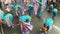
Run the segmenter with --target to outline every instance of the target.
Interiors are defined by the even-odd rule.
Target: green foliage
[[[13,34],[19,34],[17,32],[13,32]]]

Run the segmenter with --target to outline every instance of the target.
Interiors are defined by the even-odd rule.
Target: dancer
[[[23,15],[25,16],[21,16],[20,19],[21,23],[22,21],[21,26],[22,34],[30,34],[30,30],[32,30],[33,26],[31,24],[31,17],[27,15]],[[22,24],[23,24],[23,25],[22,26]]]
[[[8,27],[11,27],[12,26],[13,16],[14,15],[10,14],[9,10],[8,12],[4,17],[4,22],[5,20],[4,24],[7,24]]]
[[[52,29],[53,21],[53,19],[52,18],[48,18],[44,23],[44,27],[43,25],[42,29],[39,30],[42,31],[44,33],[46,33]]]

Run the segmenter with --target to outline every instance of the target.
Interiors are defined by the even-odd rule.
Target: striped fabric
[[[22,15],[24,15],[26,10],[26,7],[24,5],[22,8]]]
[[[30,25],[27,24],[23,26],[23,31],[26,31],[26,33],[29,29],[28,28]]]
[[[31,0],[24,0],[24,2],[29,2]]]
[[[42,11],[44,11],[46,7],[47,0],[42,0]]]
[[[35,15],[37,15],[37,13],[39,5],[38,3],[35,3],[34,8]]]

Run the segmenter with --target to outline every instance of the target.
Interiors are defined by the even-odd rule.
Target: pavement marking
[[[54,25],[52,26],[59,31],[60,34],[60,28],[58,26]]]

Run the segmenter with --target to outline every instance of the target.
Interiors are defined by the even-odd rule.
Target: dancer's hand
[[[3,19],[0,18],[0,23],[3,23],[4,22]]]
[[[42,30],[43,32],[47,32],[47,28],[43,27]]]
[[[14,28],[14,24],[12,24],[12,28]]]

